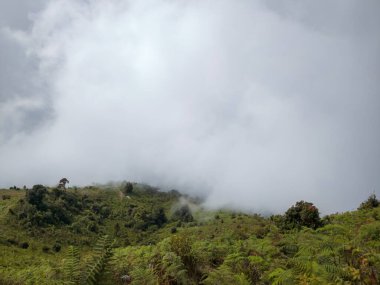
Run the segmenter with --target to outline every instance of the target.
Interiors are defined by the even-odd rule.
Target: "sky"
[[[380,2],[376,0],[360,1],[349,0],[323,1],[287,0],[283,1],[245,0],[123,0],[3,0],[0,6],[0,187],[41,184],[56,185],[61,177],[68,177],[71,186],[125,180],[148,183],[164,189],[176,189],[189,194],[205,197],[205,205],[212,207],[231,207],[239,210],[280,213],[299,200],[312,201],[324,214],[354,209],[372,193],[380,194],[380,24]]]

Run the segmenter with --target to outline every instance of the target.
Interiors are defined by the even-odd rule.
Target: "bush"
[[[29,243],[27,242],[23,242],[19,244],[20,248],[27,249],[29,247]]]
[[[366,225],[363,225],[360,229],[360,233],[359,235],[362,240],[369,241],[380,241],[380,222],[374,222],[374,223]]]
[[[152,223],[160,227],[166,223],[167,222],[167,218],[165,214],[164,208],[160,207],[155,209],[154,209],[152,213]]]
[[[284,222],[282,227],[286,229],[292,229],[296,228],[307,227],[315,229],[321,226],[321,220],[319,215],[319,211],[312,203],[303,201],[299,201],[285,212],[283,223]]]
[[[173,213],[172,219],[174,220],[178,220],[184,222],[191,222],[194,220],[190,209],[188,205],[183,205]]]
[[[122,192],[126,195],[131,194],[133,191],[133,184],[131,182],[127,182],[127,184],[126,182],[122,189]]]
[[[133,219],[132,219],[124,225],[128,228],[132,228],[132,227],[138,230],[146,231],[149,228],[153,229],[162,227],[167,221],[166,214],[165,216],[164,208],[160,207],[156,208],[152,208],[154,209],[149,210],[145,208],[136,208],[133,215]]]
[[[362,210],[371,209],[379,207],[380,201],[377,199],[375,194],[371,194],[366,201],[362,202],[360,206],[359,205],[358,210]]]
[[[46,246],[44,246],[43,245],[42,250],[44,253],[48,253],[50,251],[50,247]]]
[[[26,194],[26,199],[29,204],[34,205],[36,206],[37,210],[46,210],[46,206],[43,202],[44,195],[45,196],[47,193],[47,188],[42,185],[34,185],[32,189],[27,191]]]
[[[57,225],[68,225],[72,223],[76,215],[83,213],[86,201],[82,200],[82,197],[78,194],[68,192],[55,188],[50,191],[42,185],[34,185],[32,189],[26,191],[25,199],[20,199],[18,204],[13,210],[21,221],[22,219],[24,225],[36,226]],[[105,216],[109,214],[109,209],[102,209],[101,215]]]
[[[182,262],[184,265],[189,275],[190,276],[194,276],[198,275],[197,268],[197,257],[193,254],[195,254],[193,250],[192,249],[192,241],[189,236],[185,235],[180,235],[176,234],[178,235],[173,235],[170,240],[170,247],[171,251],[181,258]]]
[[[17,245],[18,243],[16,240],[9,238],[8,237],[7,242],[12,245]]]
[[[114,226],[114,236],[118,237],[120,236],[121,228],[119,223],[116,223]]]
[[[57,242],[53,245],[53,249],[55,252],[59,252],[61,249],[61,245]]]
[[[2,199],[4,200],[8,200],[12,198],[11,197],[10,195],[2,195]]]

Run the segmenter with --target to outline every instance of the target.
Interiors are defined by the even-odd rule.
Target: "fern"
[[[175,281],[180,283],[181,284],[185,284],[186,282],[186,274],[187,272],[181,260],[181,258],[174,253],[173,252],[169,252],[162,257],[162,265],[161,265],[164,272],[163,276],[166,281],[168,281],[168,284],[171,284],[170,281]]]
[[[130,272],[133,277],[132,280],[132,285],[156,285],[160,284],[152,268],[142,268],[136,267],[138,268],[135,268]]]
[[[294,280],[292,271],[290,270],[285,270],[281,268],[278,268],[269,274],[269,278],[272,282],[273,285],[278,285],[295,284],[295,280]]]
[[[65,284],[70,285],[81,285],[86,284],[91,285],[96,284],[99,277],[112,254],[112,247],[114,242],[107,236],[102,236],[98,241],[94,248],[94,252],[89,262],[85,265],[84,269],[85,270],[81,269],[79,252],[77,248],[72,246],[69,247],[64,262],[64,270]]]
[[[202,282],[201,284],[208,285],[221,284],[219,285],[230,284],[236,284],[236,280],[234,277],[234,273],[229,266],[228,266],[224,264],[220,266],[217,269],[210,272],[209,273],[206,277]]]
[[[64,260],[64,268],[65,284],[74,284],[72,285],[78,284],[80,276],[80,261],[79,252],[77,248],[73,246],[69,246],[68,251]]]
[[[100,238],[95,246],[93,255],[90,261],[87,265],[85,270],[83,271],[81,279],[81,284],[85,284],[92,285],[96,284],[97,280],[104,269],[108,261],[112,255],[112,247],[114,243],[109,237],[110,236],[105,235]]]

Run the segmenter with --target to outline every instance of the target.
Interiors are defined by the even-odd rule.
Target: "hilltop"
[[[226,210],[213,211],[203,208],[199,200],[182,194],[175,190],[164,192],[149,185],[126,183],[112,186],[92,186],[80,188],[51,188],[36,184],[32,189],[0,189],[0,284],[171,284],[378,284],[380,268],[380,209],[375,196],[361,205],[360,210],[320,217],[317,207],[311,203],[300,201],[282,215],[267,217],[259,215]]]

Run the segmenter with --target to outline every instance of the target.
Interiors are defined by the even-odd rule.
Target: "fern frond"
[[[79,282],[80,272],[80,261],[79,252],[77,248],[73,246],[69,246],[68,250],[66,254],[66,258],[64,260],[64,274],[66,282],[66,284],[76,284]]]
[[[269,278],[271,279],[273,285],[279,285],[294,284],[295,279],[294,281],[293,275],[291,270],[285,270],[281,268],[278,268],[273,271],[273,272],[269,274]]]
[[[81,280],[81,284],[85,284],[92,285],[96,284],[98,278],[104,269],[107,263],[112,255],[112,248],[114,241],[109,238],[106,234],[105,236],[100,237],[94,248],[94,252],[91,259],[87,265],[87,268],[83,271]]]

